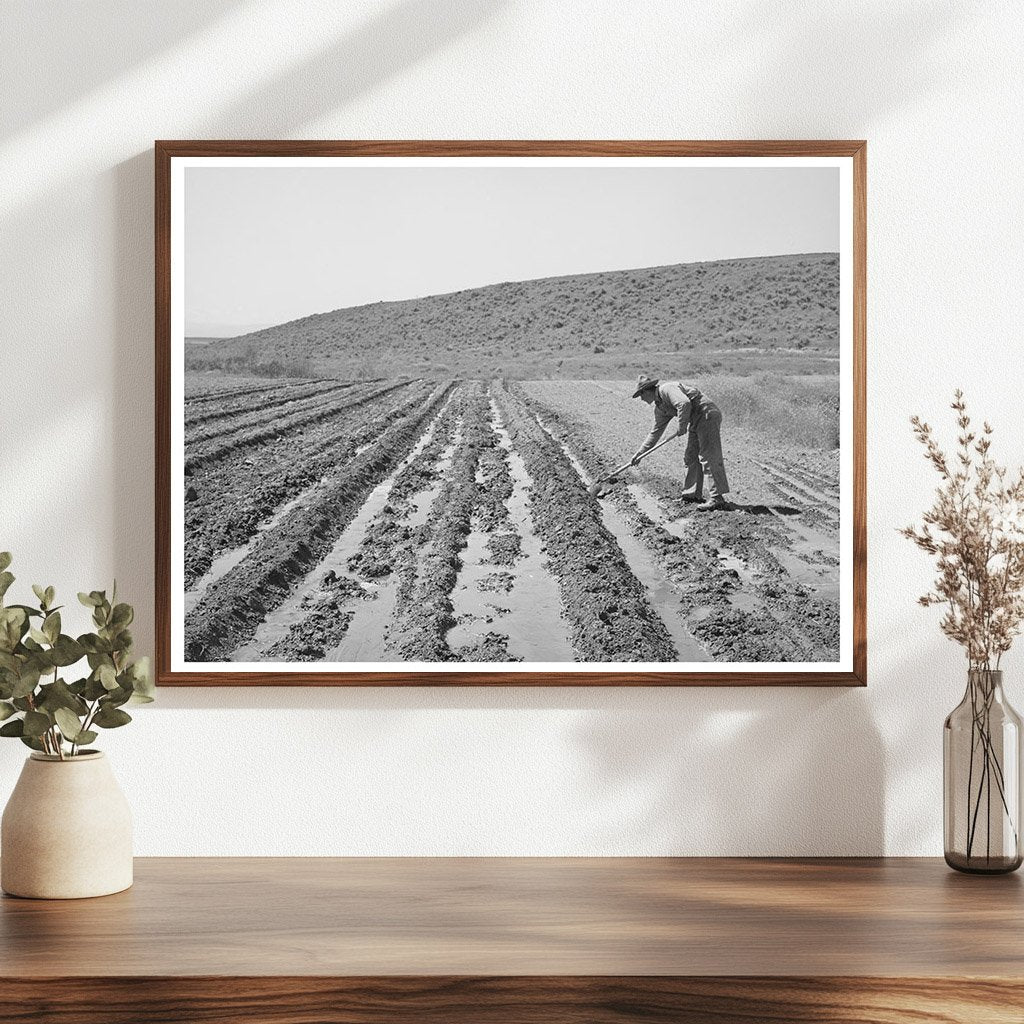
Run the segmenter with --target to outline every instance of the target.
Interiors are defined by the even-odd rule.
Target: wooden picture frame
[[[294,141],[158,141],[155,145],[156,481],[156,662],[158,685],[292,686],[297,685],[400,686],[444,685],[611,686],[743,685],[866,686],[866,470],[865,431],[866,370],[866,142],[851,141]],[[585,169],[602,160],[623,167],[655,166],[653,162],[739,162],[736,166],[836,166],[843,183],[838,215],[847,230],[838,260],[841,291],[838,355],[844,447],[839,454],[842,479],[827,493],[836,495],[835,527],[839,552],[840,657],[818,669],[810,661],[797,670],[774,664],[763,669],[749,662],[734,670],[726,660],[678,671],[661,664],[616,664],[606,669],[598,662],[530,672],[510,665],[411,664],[374,670],[375,662],[342,671],[311,666],[276,668],[273,661],[236,668],[184,658],[182,595],[172,590],[182,578],[175,558],[182,559],[185,511],[171,503],[187,491],[181,478],[172,480],[172,466],[183,466],[184,392],[177,383],[187,344],[181,304],[180,262],[184,220],[176,189],[183,186],[175,168],[242,162],[333,161],[370,160],[381,166],[394,159],[451,165],[453,159],[482,164],[498,160],[513,168],[517,161],[561,162]],[[728,410],[723,437],[728,445]],[[809,493],[793,482],[798,495]]]

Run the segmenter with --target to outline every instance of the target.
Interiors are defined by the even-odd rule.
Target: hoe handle
[[[639,457],[641,461],[674,439],[679,435],[675,434],[661,441]],[[627,462],[603,478],[601,482],[612,478],[629,468],[632,464],[632,459]]]

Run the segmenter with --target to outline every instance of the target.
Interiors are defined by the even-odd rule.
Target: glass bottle
[[[946,862],[954,869],[974,873],[1004,873],[1016,870],[1023,863],[1020,832],[1022,806],[1020,781],[1021,719],[1004,697],[1001,670],[971,669],[964,698],[944,722],[944,845]]]

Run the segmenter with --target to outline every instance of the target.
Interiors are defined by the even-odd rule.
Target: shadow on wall
[[[596,853],[640,848],[679,853],[881,853],[886,835],[884,743],[870,713],[879,691],[752,689],[611,690],[323,689],[165,690],[152,711],[214,707],[260,710],[287,708],[333,713],[493,709],[575,712],[563,742],[589,775],[593,805],[608,810],[588,841]],[[152,648],[152,503],[152,155],[149,148],[98,175],[74,171],[3,224],[40,270],[18,303],[50,312],[51,322],[27,336],[26,381],[55,366],[86,367],[91,375],[67,397],[69,405],[90,402],[90,410],[70,409],[68,423],[79,428],[114,391],[98,433],[68,477],[23,489],[27,516],[48,502],[64,512],[65,547],[90,552],[130,585],[128,598],[139,608],[138,647]],[[736,82],[726,104],[746,89],[760,100],[748,106],[748,135],[860,135],[873,118],[944,84],[944,64],[929,59],[932,45],[967,15],[959,4],[941,3],[924,8],[894,7],[871,16],[825,11],[816,25],[802,12],[769,21],[751,4],[747,16],[724,23],[720,53],[693,65],[701,76]],[[264,80],[241,100],[201,96],[203,113],[168,123],[155,106],[149,119],[154,137],[267,137],[292,135],[465,37],[509,4],[506,0],[406,0],[382,9],[341,38],[324,35],[315,54]],[[4,105],[1,130],[9,136],[189,40],[241,6],[238,2],[168,5],[140,16],[132,3],[95,0],[88,4],[60,4],[48,19],[29,3],[4,8],[4,23],[26,63],[41,51],[52,54],[51,62],[7,69],[31,103]],[[115,345],[93,355],[75,351],[75,320],[112,296]],[[117,511],[108,526],[72,504],[79,474],[113,481]],[[909,702],[889,745],[913,749],[912,736],[940,734],[928,704]],[[888,780],[890,798],[942,774],[939,761]],[[872,662],[895,680],[906,656],[872,647]],[[79,60],[91,34],[115,33],[124,46],[97,46],[87,63]],[[872,74],[899,53],[905,76]],[[54,282],[70,279],[67,263],[80,268],[69,294],[55,294]],[[823,127],[821,96],[828,96],[835,132]],[[778,101],[769,110],[762,102],[767,82]],[[664,134],[687,136],[685,107],[675,130]],[[928,651],[919,663],[937,664],[948,655]],[[112,223],[95,237],[110,208]],[[747,83],[735,79],[747,67]]]
[[[222,714],[234,710],[262,712],[294,710],[364,719],[366,735],[406,737],[419,719],[437,759],[424,774],[440,785],[447,779],[443,765],[451,755],[442,736],[432,740],[438,710],[455,713],[445,731],[458,735],[460,715],[469,723],[476,711],[552,713],[546,722],[552,744],[548,764],[536,762],[538,748],[518,749],[515,729],[509,729],[503,753],[510,777],[547,778],[550,799],[570,817],[551,824],[567,831],[561,840],[572,849],[605,856],[626,855],[879,855],[884,851],[886,782],[882,738],[871,717],[867,690],[835,688],[564,688],[217,688],[162,689],[159,701],[145,712],[155,717],[178,708]],[[534,798],[509,791],[509,818],[535,807]],[[501,849],[517,849],[514,831],[495,839]],[[401,759],[381,751],[382,762],[405,772]],[[416,830],[406,821],[403,842]],[[410,787],[422,786],[421,776],[407,780]],[[419,837],[435,853],[435,839]],[[338,735],[352,726],[339,719]],[[577,801],[580,814],[571,819]]]
[[[592,765],[595,799],[604,802],[606,830],[589,838],[593,847],[614,855],[627,846],[686,857],[725,852],[737,856],[834,856],[878,855],[884,847],[885,784],[882,742],[861,690],[725,688],[671,691],[652,701],[648,691],[624,696],[619,708],[586,718],[574,738]]]
[[[87,3],[51,3],[51,17],[42,5],[32,2],[11,2],[0,5],[0,37],[18,41],[4,50],[6,80],[19,83],[16,95],[26,98],[24,103],[15,102],[14,95],[0,107],[0,138],[4,138],[75,103],[78,99],[136,67],[202,32],[220,17],[243,5],[241,0],[206,0],[202,3],[148,5],[143,15],[132,0],[91,0]],[[117,46],[109,44],[116,37]]]
[[[284,136],[328,106],[338,108],[441,49],[508,4],[506,0],[409,0],[384,10],[313,58],[273,78],[242,102],[206,120],[204,130],[209,137],[229,138],[257,114],[260,137]],[[116,372],[114,376],[113,434],[118,455],[114,465],[115,493],[134,506],[141,493],[151,494],[154,469],[152,433],[153,330],[152,302],[140,303],[140,297],[153,295],[153,156],[148,150],[112,169],[117,228],[114,286],[116,290]],[[140,582],[133,587],[131,599],[138,609],[154,607],[152,514],[143,526],[134,512],[117,516],[112,526],[117,578]],[[152,649],[152,635],[140,621],[138,648]],[[154,126],[158,134],[169,135],[165,126]]]

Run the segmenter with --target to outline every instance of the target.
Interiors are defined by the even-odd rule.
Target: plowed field
[[[737,511],[702,514],[680,500],[682,443],[669,444],[599,500],[587,492],[591,481],[629,458],[649,428],[650,410],[629,398],[630,385],[612,381],[259,380],[203,374],[188,382],[185,415],[185,659],[194,662],[622,662],[643,663],[835,661],[838,657],[838,466],[836,450],[802,447],[747,422],[731,423],[728,387],[707,389],[724,411],[723,442]]]

